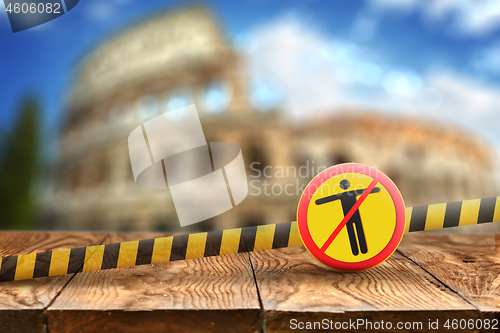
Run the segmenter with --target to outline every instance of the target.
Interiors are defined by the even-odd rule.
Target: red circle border
[[[352,163],[346,163],[333,166],[325,170],[312,179],[305,189],[300,199],[297,211],[297,217],[299,233],[304,244],[310,253],[323,263],[335,269],[346,271],[355,271],[364,270],[375,266],[386,260],[397,248],[403,237],[405,224],[405,208],[403,199],[395,184],[384,174],[380,171],[362,164]],[[310,201],[317,189],[327,180],[339,174],[345,173],[358,173],[363,174],[378,180],[388,191],[394,203],[396,211],[396,226],[392,236],[388,243],[381,252],[369,259],[359,262],[343,262],[330,257],[320,250],[320,249],[313,240],[310,234],[307,222],[307,212]],[[310,191],[312,187],[315,187],[314,191]]]

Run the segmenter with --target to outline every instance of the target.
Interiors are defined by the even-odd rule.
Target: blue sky
[[[221,21],[229,39],[245,56],[247,69],[252,82],[269,84],[294,117],[317,110],[353,105],[386,110],[395,114],[413,114],[455,122],[478,133],[500,147],[500,135],[495,134],[500,125],[500,79],[500,5],[494,1],[466,1],[436,0],[425,2],[413,0],[328,1],[300,0],[242,0],[202,2],[212,8]],[[0,64],[0,129],[8,129],[15,117],[20,98],[29,93],[36,93],[42,101],[46,139],[54,143],[64,112],[63,98],[72,80],[76,64],[86,52],[119,28],[155,13],[160,9],[167,9],[186,3],[174,1],[101,0],[82,0],[72,11],[44,25],[15,34],[11,32],[4,6],[0,3],[0,37],[1,41]]]

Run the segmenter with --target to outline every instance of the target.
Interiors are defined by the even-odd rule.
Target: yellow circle
[[[359,262],[370,259],[382,251],[388,244],[396,228],[396,213],[393,201],[388,191],[381,183],[377,183],[372,191],[360,205],[358,210],[361,222],[359,227],[353,218],[347,223],[352,223],[351,235],[350,239],[347,225],[342,228],[340,232],[326,250],[325,254],[334,259],[345,262]],[[351,172],[337,175],[325,181],[315,192],[311,198],[307,212],[309,231],[314,242],[321,248],[344,218],[345,212],[340,198],[323,204],[316,204],[316,200],[330,196],[344,193],[344,199],[347,192],[356,191],[356,193],[351,195],[351,204],[353,195],[358,201],[364,191],[372,182],[374,178],[361,174]],[[367,253],[362,253],[361,248],[362,234],[357,232],[361,229],[366,241]],[[340,186],[342,180],[347,180],[350,185],[346,190]],[[353,250],[351,243],[353,236],[356,242],[358,253]]]

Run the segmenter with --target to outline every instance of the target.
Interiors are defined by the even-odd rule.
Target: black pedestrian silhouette
[[[359,254],[359,251],[364,254],[368,252],[366,240],[359,211],[359,209],[357,209],[346,224],[347,229],[352,252],[355,256]],[[367,188],[363,189],[348,191],[322,198],[315,201],[316,205],[319,205],[335,201],[340,199],[344,215],[345,217],[357,202],[356,197],[363,194]],[[346,191],[350,186],[350,183],[346,178],[340,182],[340,187]],[[380,192],[380,188],[374,187],[369,194]],[[354,230],[354,226],[356,227],[356,231]],[[358,242],[359,244],[359,249],[358,248]]]

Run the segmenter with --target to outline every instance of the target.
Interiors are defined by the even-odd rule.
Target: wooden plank
[[[6,282],[0,283],[0,326],[2,332],[45,332],[45,317],[43,311],[62,289],[70,279],[72,275],[59,276],[27,280]],[[38,232],[1,232],[0,237],[0,256],[23,254],[97,244],[104,239],[105,234],[92,233]]]
[[[62,332],[100,332],[110,330],[120,332],[148,332],[152,331],[185,332],[257,332],[261,331],[260,307],[248,254],[230,255],[123,268],[77,274],[54,301],[47,311],[49,332],[53,333]],[[109,243],[165,236],[158,234],[113,234],[104,241]]]
[[[414,330],[421,332],[429,331],[427,322],[437,320],[443,325],[443,319],[477,319],[481,315],[475,308],[408,259],[396,253],[390,259],[378,266],[363,272],[349,273],[337,272],[320,263],[303,247],[288,248],[251,253],[251,258],[255,273],[258,288],[264,309],[264,315],[267,332],[280,332],[295,331],[291,325],[293,319],[312,322],[325,319],[340,322],[361,319],[372,321],[389,321],[395,325],[400,321],[414,321],[423,323],[422,329]],[[382,332],[395,332],[394,328],[385,330],[376,330]],[[371,331],[360,326],[358,331]],[[334,329],[330,331],[350,331],[352,327],[348,330]]]
[[[438,279],[484,312],[500,312],[500,257],[495,235],[436,235],[420,233],[405,235],[399,248],[400,252],[415,262]]]
[[[224,311],[204,310],[178,312],[177,310],[134,311],[116,310],[109,311],[95,310],[82,311],[78,310],[54,310],[49,312],[49,332],[65,332],[69,333],[76,332],[93,332],[97,333],[108,332],[132,332],[136,333],[151,332],[260,332],[260,324],[258,316],[256,317],[255,310],[241,310]]]

